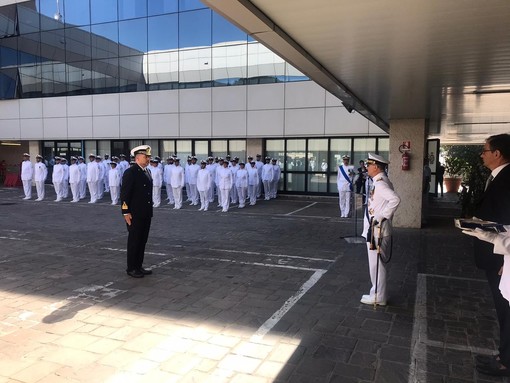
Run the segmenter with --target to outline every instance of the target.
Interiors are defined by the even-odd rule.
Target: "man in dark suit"
[[[487,182],[485,191],[476,209],[475,216],[483,220],[493,221],[504,224],[510,224],[510,134],[500,134],[487,138],[481,154],[484,166],[491,170],[491,174]],[[510,376],[510,303],[502,296],[499,286],[503,261],[503,257],[493,253],[493,244],[481,241],[475,241],[475,260],[477,267],[485,270],[488,282],[493,296],[500,329],[500,336],[499,355],[491,356],[477,356],[477,370],[485,374],[499,376]]]
[[[121,193],[121,205],[122,213],[126,222],[128,231],[127,254],[127,274],[132,277],[137,278],[141,278],[152,273],[152,271],[142,267],[144,256],[145,246],[148,238],[153,212],[153,206],[152,191],[153,187],[152,178],[148,166],[151,155],[151,147],[147,145],[142,145],[132,149],[131,154],[134,158],[135,163],[125,171],[122,178]]]

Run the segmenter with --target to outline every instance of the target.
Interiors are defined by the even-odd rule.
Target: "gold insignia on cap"
[[[123,202],[122,207],[120,208],[124,209],[128,209],[128,207],[126,203],[127,202]]]

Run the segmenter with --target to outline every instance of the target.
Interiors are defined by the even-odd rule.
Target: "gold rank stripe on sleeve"
[[[126,210],[128,209],[128,207],[126,203],[127,202],[123,202],[122,207],[121,205],[121,209]]]

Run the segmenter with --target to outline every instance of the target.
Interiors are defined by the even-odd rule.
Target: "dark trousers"
[[[141,268],[143,263],[145,247],[148,238],[151,222],[151,217],[141,218],[132,217],[131,226],[127,225],[128,232],[127,255],[127,272]]]
[[[509,302],[502,295],[499,289],[499,285],[501,277],[498,273],[498,270],[486,270],[486,275],[493,298],[495,306],[500,329],[500,339],[499,352],[501,361],[505,366],[510,368],[510,307]]]

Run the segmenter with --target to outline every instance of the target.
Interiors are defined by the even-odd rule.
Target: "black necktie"
[[[492,174],[491,174],[486,183],[485,190],[487,190],[487,189],[492,181],[493,181],[494,177]]]

